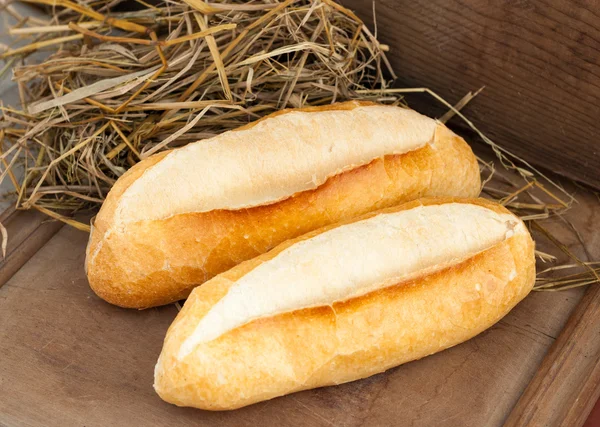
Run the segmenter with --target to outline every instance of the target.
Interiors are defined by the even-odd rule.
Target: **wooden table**
[[[162,426],[166,425],[239,426],[273,425],[282,426],[499,426],[508,421],[509,426],[540,425],[540,419],[556,426],[557,420],[565,420],[572,426],[581,425],[598,396],[600,340],[599,287],[592,287],[584,297],[584,289],[555,293],[533,293],[496,325],[474,339],[448,350],[361,381],[294,394],[232,412],[214,413],[175,407],[161,401],[152,389],[153,370],[166,330],[178,311],[174,305],[142,311],[120,309],[98,299],[88,287],[83,265],[87,234],[52,222],[33,212],[17,212],[2,219],[12,236],[8,257],[0,269],[0,358],[0,426]],[[600,260],[600,202],[592,193],[570,188],[578,193],[579,203],[567,216],[581,232],[590,255]],[[585,254],[567,225],[559,220],[547,225],[583,259]],[[528,385],[529,389],[517,407],[517,402]]]

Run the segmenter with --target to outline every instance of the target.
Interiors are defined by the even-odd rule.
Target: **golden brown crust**
[[[343,224],[329,226],[283,244],[268,253],[243,263],[220,275],[194,291],[169,329],[155,373],[155,388],[163,399],[174,404],[212,410],[233,409],[267,399],[305,389],[341,383],[369,376],[406,362],[426,356],[469,339],[497,322],[530,291],[535,279],[534,245],[528,233],[517,234],[458,265],[325,307],[309,308],[252,321],[221,336],[213,341],[201,344],[188,356],[179,361],[178,353],[183,341],[191,335],[199,321],[226,293],[233,283],[261,264],[273,258],[290,246]],[[476,204],[500,213],[508,213],[504,207],[482,199],[463,200],[444,198],[415,201],[382,212],[397,212],[418,206],[453,202]],[[345,222],[350,223],[371,217],[378,212]],[[310,342],[310,351],[306,351],[306,344]]]
[[[142,221],[128,225],[126,233],[111,229],[118,200],[127,187],[164,154],[154,156],[136,166],[119,180],[107,198],[94,224],[86,262],[90,286],[103,299],[119,306],[135,308],[145,308],[169,303],[186,297],[194,287],[241,262],[266,252],[287,239],[294,238],[317,228],[422,197],[441,196],[473,197],[478,195],[480,183],[477,161],[465,141],[440,124],[436,130],[435,143],[405,154],[389,156],[330,178],[327,182],[316,189],[299,193],[278,203],[233,211],[224,210],[176,215],[163,220]],[[324,107],[311,107],[308,111],[321,111],[325,109],[351,109],[364,104],[353,102]]]

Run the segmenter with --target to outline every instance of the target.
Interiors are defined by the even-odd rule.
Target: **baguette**
[[[361,102],[349,102],[330,106],[278,112],[240,129],[172,151],[155,155],[137,164],[117,181],[92,225],[86,260],[87,275],[92,289],[106,301],[124,307],[143,308],[165,304],[187,297],[194,287],[241,262],[262,254],[284,241],[321,227],[424,196],[476,197],[481,189],[477,160],[468,145],[440,123],[407,109]]]
[[[448,348],[471,338],[497,322],[528,294],[535,280],[534,244],[523,222],[500,205],[481,199],[425,199],[367,215],[347,223],[330,226],[284,243],[271,251],[217,276],[194,290],[168,331],[155,370],[155,389],[162,399],[173,404],[211,410],[229,410],[301,390],[353,381]]]

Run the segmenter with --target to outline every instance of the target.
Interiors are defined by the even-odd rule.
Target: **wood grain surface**
[[[600,401],[598,401],[592,410],[583,426],[586,427],[596,427],[600,426]]]
[[[0,425],[13,426],[162,426],[166,425],[241,426],[273,425],[282,426],[498,426],[502,425],[580,300],[583,292],[577,290],[560,293],[533,293],[496,325],[474,339],[448,350],[361,381],[294,394],[231,412],[213,413],[172,406],[161,401],[152,389],[153,370],[166,330],[177,313],[174,305],[142,311],[120,309],[98,299],[89,288],[82,268],[87,234],[64,226],[51,240],[0,289]],[[600,202],[592,195],[581,193],[579,205],[568,216],[585,236],[588,252],[600,259],[600,231],[595,225]],[[582,252],[567,225],[558,221],[548,226],[582,257]]]
[[[600,287],[594,286],[589,289],[546,356],[536,374],[510,415],[505,425],[507,427],[534,427],[540,425],[540,420],[544,420],[544,425],[570,427],[583,425],[600,395]]]
[[[28,211],[9,209],[0,216],[0,221],[6,229],[8,237],[6,255],[0,262],[0,288],[9,279],[13,276],[18,269],[24,264],[62,227],[63,223],[53,220],[47,216],[36,211]]]
[[[597,138],[600,131],[600,0],[513,0],[509,1],[423,0],[404,1],[396,0],[376,0],[377,34],[381,41],[390,45],[389,58],[399,78],[398,85],[408,87],[429,87],[454,104],[468,92],[487,86],[475,102],[465,110],[468,116],[498,143],[526,159],[551,170],[600,188],[600,143]],[[359,16],[372,28],[372,1],[342,0],[343,4],[357,11]],[[443,113],[443,109],[430,108],[431,98],[424,104],[410,97],[413,105],[428,105],[427,110],[436,115]]]

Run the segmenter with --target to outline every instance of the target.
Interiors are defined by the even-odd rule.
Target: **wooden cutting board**
[[[361,381],[294,394],[231,412],[214,413],[172,406],[161,401],[152,389],[153,370],[166,330],[177,313],[175,305],[141,311],[121,309],[99,300],[88,287],[83,267],[87,234],[69,227],[46,222],[38,214],[27,212],[3,216],[12,236],[7,258],[0,270],[3,285],[0,289],[0,426],[186,426],[390,426],[501,426],[511,414],[510,425],[540,425],[538,421],[570,420],[572,426],[584,420],[598,394],[600,317],[597,288],[592,288],[582,301],[583,289],[555,293],[532,293],[498,324],[474,339],[443,352]],[[582,235],[590,255],[600,260],[600,203],[594,194],[577,189],[579,204],[567,215]],[[548,225],[559,238],[585,260],[585,254],[571,230],[564,222],[558,221]],[[514,407],[529,383],[530,387],[514,412]],[[570,329],[557,340],[566,325]],[[553,348],[544,363],[544,355]],[[567,323],[574,310],[576,315]]]

